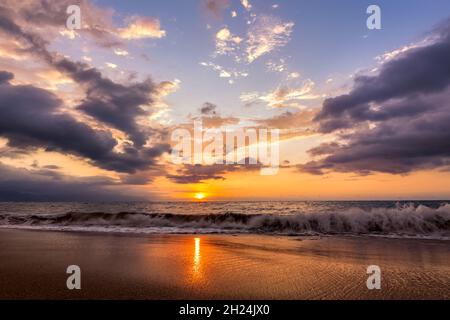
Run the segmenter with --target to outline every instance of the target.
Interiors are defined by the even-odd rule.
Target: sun
[[[197,193],[195,193],[194,198],[197,200],[204,200],[206,198],[206,194],[201,192]]]

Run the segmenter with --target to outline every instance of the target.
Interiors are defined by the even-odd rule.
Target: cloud
[[[153,115],[155,98],[160,96],[161,86],[148,79],[141,82],[122,84],[103,77],[100,71],[84,63],[73,61],[47,49],[48,41],[39,34],[28,30],[28,25],[20,26],[12,18],[21,21],[9,8],[0,7],[0,32],[21,45],[21,50],[33,56],[50,67],[71,79],[84,91],[84,98],[75,108],[97,121],[80,122],[62,110],[63,102],[49,92],[32,86],[20,86],[2,85],[2,97],[5,107],[1,109],[5,116],[2,120],[2,136],[7,137],[9,146],[26,150],[33,148],[41,148],[45,150],[71,154],[83,158],[93,165],[107,170],[132,174],[157,166],[157,159],[164,153],[170,151],[170,146],[164,143],[164,132],[148,126],[143,126],[139,123]],[[131,141],[117,140],[112,136],[111,129],[117,129],[124,132]],[[14,111],[7,109],[18,104]],[[29,109],[37,104],[41,108]],[[6,122],[6,115],[12,121]],[[38,122],[28,124],[27,120]],[[35,99],[41,99],[39,105]]]
[[[302,128],[306,131],[315,131],[316,124],[313,121],[317,111],[313,109],[308,109],[304,110],[300,110],[295,112],[286,111],[280,115],[275,116],[271,118],[261,119],[257,119],[251,120],[261,126],[270,128],[285,129],[295,129]]]
[[[241,0],[241,3],[244,8],[248,11],[252,8],[252,6],[249,1],[250,0]]]
[[[193,165],[185,164],[182,168],[178,169],[176,174],[172,175],[167,175],[167,178],[178,184],[187,184],[202,183],[208,180],[224,180],[223,174],[226,172],[226,167],[223,165],[211,165],[207,166],[203,165]]]
[[[154,91],[154,95],[158,97],[164,97],[178,90],[180,86],[182,80],[176,79],[172,81],[164,81],[159,83],[156,87]]]
[[[226,126],[235,125],[239,124],[240,120],[239,118],[231,116],[221,116],[217,109],[217,105],[209,102],[205,102],[199,110],[201,115],[200,117],[190,117],[189,119],[190,121],[201,120],[203,128],[218,128]],[[188,129],[189,131],[189,126],[186,126]]]
[[[224,117],[219,115],[212,115],[210,116],[206,116],[202,117],[203,125],[206,128],[217,128],[226,126],[235,125],[239,124],[240,120],[239,118],[231,116],[228,117]]]
[[[307,78],[301,85],[297,86],[280,85],[274,90],[270,92],[263,93],[253,92],[249,92],[241,94],[240,98],[242,102],[244,102],[246,106],[250,106],[254,104],[261,103],[266,103],[270,107],[274,108],[291,107],[300,107],[299,101],[304,100],[312,100],[320,97],[312,93],[315,85],[314,82]]]
[[[45,85],[40,85],[40,87],[50,90],[55,91],[57,91],[61,85],[69,84],[73,84],[73,80],[68,77],[53,69],[45,69],[41,71],[36,71],[35,74],[38,78],[40,81],[41,79],[44,81]]]
[[[118,34],[121,38],[129,40],[149,38],[162,38],[166,36],[166,31],[161,29],[160,21],[158,19],[146,17],[132,17],[129,22],[127,26],[118,30]]]
[[[287,67],[284,59],[278,59],[280,60],[276,62],[274,61],[270,61],[266,63],[266,66],[269,71],[282,73],[283,72],[287,71]]]
[[[113,180],[109,178],[99,176],[85,177],[76,177],[59,174],[52,168],[44,170],[31,170],[16,168],[0,163],[0,201],[99,201],[142,200],[145,198],[141,195],[133,194],[129,189],[119,185]],[[48,171],[52,171],[50,175]]]
[[[450,90],[440,94],[427,96],[427,107],[422,112],[412,111],[408,114],[398,114],[376,123],[372,126],[366,126],[346,135],[342,134],[338,142],[331,144],[325,144],[310,150],[312,156],[320,157],[319,160],[312,161],[300,166],[301,170],[316,174],[322,174],[330,170],[341,172],[355,172],[361,174],[368,174],[372,172],[382,172],[396,174],[405,174],[415,170],[442,168],[450,166],[450,130],[448,126],[450,119]],[[415,103],[413,100],[411,105],[413,108]],[[400,110],[404,106],[399,106]]]
[[[153,102],[153,96],[156,92],[156,85],[149,79],[139,83],[134,83],[126,85],[117,83],[107,78],[103,77],[100,71],[84,63],[78,62],[74,62],[64,57],[47,50],[47,42],[37,34],[25,31],[0,10],[0,29],[28,45],[28,51],[39,58],[58,71],[66,75],[79,85],[85,89],[86,96],[77,108],[92,117],[128,134],[136,147],[144,146],[149,135],[137,123],[138,117],[150,116],[152,111],[151,106]],[[146,105],[147,109],[143,109]]]
[[[0,85],[6,83],[7,83],[14,78],[14,75],[10,72],[4,71],[0,71]]]
[[[138,118],[150,114],[152,110],[145,110],[143,106],[151,107],[153,102],[152,93],[156,93],[155,88],[155,84],[149,79],[142,82],[128,85],[119,84],[103,77],[97,69],[87,68],[84,64],[78,63],[74,63],[65,59],[56,61],[54,65],[60,70],[67,73],[78,83],[86,88],[86,96],[83,100],[77,107],[80,110],[98,120],[107,124],[128,134],[137,148],[145,144],[148,136],[144,129],[140,128],[137,122]]]
[[[294,112],[286,111],[281,114],[272,117],[261,119],[252,119],[251,121],[256,124],[257,127],[261,129],[279,129],[279,140],[286,140],[301,137],[311,136],[312,135],[317,134],[317,124],[313,120],[317,112],[317,109],[306,109],[304,110],[298,110]]]
[[[71,116],[60,112],[63,102],[51,92],[28,85],[20,85],[14,86],[8,83],[2,83],[0,87],[0,135],[8,139],[8,146],[24,149],[35,148],[43,148],[48,151],[57,151],[71,154],[85,158],[98,167],[110,170],[133,173],[137,170],[145,169],[156,163],[154,159],[170,149],[168,145],[156,145],[152,147],[137,149],[132,146],[124,146],[123,151],[119,153],[113,150],[117,146],[117,142],[108,131],[94,129],[84,123],[77,120]],[[0,75],[5,73],[0,71]]]
[[[182,167],[178,169],[176,175],[167,175],[167,178],[178,184],[189,184],[202,183],[208,180],[226,180],[225,175],[232,172],[255,171],[261,169],[261,164],[248,164],[249,162],[248,157],[246,160],[246,164],[239,165],[237,164],[230,165],[230,164],[225,165],[225,164],[202,165],[198,164],[196,165],[186,164]]]
[[[301,77],[299,76],[301,76],[299,72],[293,72],[288,75],[288,80],[297,79]]]
[[[347,94],[325,100],[321,111],[316,118],[321,124],[322,132],[329,132],[348,127],[353,125],[353,120],[365,120],[360,118],[361,113],[371,117],[375,112],[373,107],[389,100],[401,98],[403,99],[413,95],[428,94],[443,91],[450,83],[450,62],[448,58],[450,54],[450,22],[438,31],[435,42],[428,45],[407,50],[382,65],[378,74],[374,76],[356,76],[353,89]]]
[[[110,68],[112,69],[116,69],[118,66],[116,64],[109,62],[105,62],[105,65]]]
[[[201,115],[215,115],[218,113],[216,112],[217,106],[211,103],[207,102],[200,108]],[[0,80],[1,78],[1,73],[0,75]]]
[[[118,48],[116,49],[114,49],[114,53],[119,56],[128,56],[129,54],[129,52],[125,50]]]
[[[276,51],[287,44],[290,40],[294,26],[294,22],[287,22],[277,17],[269,15],[260,15],[251,11],[252,5],[247,1],[240,2],[248,12],[242,15],[248,27],[246,31],[241,33],[235,34],[229,26],[224,26],[216,31],[214,36],[215,48],[212,58],[215,59],[225,56],[232,59],[232,63],[239,65],[239,69],[227,67],[226,68],[214,62],[202,62],[199,64],[209,67],[218,72],[221,78],[227,78],[229,83],[233,84],[237,78],[248,76],[248,65],[252,63],[261,57]],[[268,69],[272,71],[281,72],[287,71],[287,67],[285,63],[285,59],[279,59],[279,63],[271,61],[266,64]],[[230,11],[233,18],[237,16],[236,11]],[[207,29],[211,29],[210,25]]]
[[[450,165],[450,83],[450,20],[436,29],[433,37],[434,41],[425,45],[402,51],[393,58],[382,64],[379,73],[374,76],[361,76],[356,79],[352,90],[348,93],[325,101],[321,110],[315,119],[322,133],[337,132],[337,140],[331,144],[323,144],[311,150],[311,155],[319,158],[299,166],[300,170],[316,174],[322,174],[329,171],[365,173],[380,172],[396,174],[405,174],[417,170],[442,168],[448,170]]]
[[[222,55],[231,54],[235,52],[239,49],[238,45],[242,42],[242,38],[238,36],[233,35],[229,29],[225,27],[225,28],[220,29],[216,34],[216,54],[218,55]]]
[[[0,11],[7,12],[7,16],[21,26],[25,31],[30,32],[38,33],[48,41],[57,36],[61,35],[70,39],[74,39],[82,35],[87,35],[98,45],[108,48],[118,49],[124,45],[124,40],[130,40],[150,38],[155,38],[157,39],[165,37],[166,31],[161,29],[160,22],[158,19],[150,17],[133,16],[124,18],[126,26],[122,28],[116,27],[114,23],[114,10],[103,7],[98,7],[89,0],[61,0],[57,1],[39,0],[23,0],[19,2],[12,0],[4,0],[0,6]],[[79,5],[82,15],[82,25],[80,30],[66,30],[66,23],[67,15],[66,10],[69,5]]]
[[[264,55],[286,45],[290,41],[290,37],[293,30],[294,24],[293,22],[284,22],[274,16],[262,15],[257,17],[255,22],[248,31],[246,43],[247,43],[246,54],[247,61],[250,63]]]
[[[423,47],[431,44],[439,38],[438,34],[436,39],[436,34],[431,34],[420,41],[413,43],[409,44],[398,49],[393,50],[385,53],[374,58],[381,64],[393,59],[403,54],[412,49]]]
[[[181,84],[181,80],[177,79],[172,80],[174,81],[163,81],[156,85],[152,93],[152,97],[153,101],[151,106],[155,110],[148,119],[147,123],[142,123],[142,125],[149,126],[162,124],[163,125],[169,125],[172,121],[170,115],[171,109],[169,105],[166,100],[167,96],[175,92],[180,88]]]
[[[244,65],[250,64],[261,57],[276,51],[287,44],[290,41],[294,26],[294,22],[288,22],[271,15],[260,15],[249,10],[252,8],[248,1],[242,1],[242,4],[249,12],[241,16],[246,19],[247,31],[236,35],[227,25],[216,31],[214,39],[215,41],[215,51],[211,58],[215,59],[221,56],[226,56],[232,59],[232,62]],[[280,59],[280,63],[270,62],[267,65],[268,69],[273,71],[282,72],[287,70],[284,59]],[[237,13],[232,10],[232,17],[236,17]],[[225,76],[226,72],[221,74]]]
[[[36,0],[24,0],[19,2],[12,0],[3,0],[0,11],[7,12],[10,19],[20,25],[27,31],[33,31],[41,34],[48,40],[58,35],[62,35],[67,37],[73,39],[80,34],[87,34],[99,45],[110,48],[121,45],[120,39],[117,38],[116,29],[113,24],[113,17],[114,11],[106,8],[97,7],[88,0],[62,0],[58,1]],[[66,23],[67,15],[66,10],[69,5],[78,5],[82,13],[82,26],[81,30],[66,30]]]
[[[226,78],[235,79],[244,78],[248,76],[248,73],[245,71],[240,71],[233,69],[227,69],[217,64],[210,62],[200,62],[200,65],[210,68],[218,73],[220,78]]]

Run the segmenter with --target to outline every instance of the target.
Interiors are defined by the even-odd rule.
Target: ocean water
[[[9,228],[68,231],[107,232],[155,234],[177,233],[182,234],[208,234],[215,233],[238,234],[246,233],[284,235],[348,235],[423,238],[450,240],[450,201],[407,201],[403,202],[387,201],[268,201],[266,202],[160,202],[66,203],[38,202],[34,203],[0,202],[0,228]]]

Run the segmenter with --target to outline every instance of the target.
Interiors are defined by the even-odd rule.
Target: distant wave
[[[243,214],[230,212],[218,214],[195,214],[146,213],[132,212],[109,213],[97,212],[70,212],[62,214],[0,214],[0,227],[11,228],[74,231],[116,232],[133,233],[252,233],[290,235],[371,235],[450,239],[450,204],[444,204],[437,208],[432,208],[422,205],[409,204],[392,208],[375,208],[371,209],[351,208],[341,212],[319,213],[300,213],[288,215]]]

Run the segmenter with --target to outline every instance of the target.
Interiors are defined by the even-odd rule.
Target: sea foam
[[[0,227],[7,228],[37,229],[46,230],[142,233],[248,233],[290,235],[371,235],[428,238],[450,239],[450,204],[443,204],[437,208],[433,208],[422,205],[405,204],[390,208],[377,208],[365,209],[354,207],[335,212],[299,212],[286,215],[264,214],[248,214],[229,212],[213,214],[185,214],[130,212],[107,213],[103,212],[69,212],[61,214],[20,214],[6,213],[0,214]]]

